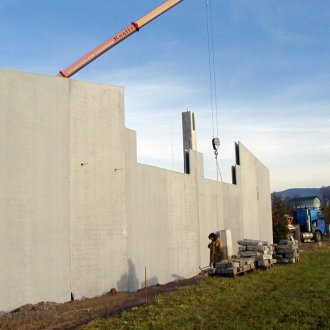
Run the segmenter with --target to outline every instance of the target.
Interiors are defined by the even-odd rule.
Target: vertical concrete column
[[[190,166],[189,151],[190,149],[196,151],[197,151],[196,129],[195,124],[195,116],[193,112],[187,111],[182,113],[182,118],[183,140],[183,144],[184,166],[184,173],[189,174],[190,172]]]
[[[233,255],[232,240],[231,230],[229,229],[225,230],[222,230],[218,233],[220,233],[220,238],[223,244],[224,256],[224,258],[228,258],[232,256]]]

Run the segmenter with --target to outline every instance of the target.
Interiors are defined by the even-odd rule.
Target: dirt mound
[[[81,325],[85,324],[96,318],[105,318],[119,314],[125,310],[131,309],[132,307],[145,305],[146,301],[151,304],[157,296],[176,290],[180,287],[195,284],[204,276],[200,275],[189,279],[176,281],[163,285],[158,284],[132,293],[124,292],[118,292],[113,288],[106,294],[100,297],[72,301],[61,304],[50,302],[41,302],[35,305],[29,304],[20,307],[11,312],[0,316],[0,329],[30,330],[43,329],[51,330],[74,329]]]

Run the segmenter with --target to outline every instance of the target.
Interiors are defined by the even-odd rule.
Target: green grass
[[[204,279],[197,285],[182,288],[168,295],[157,298],[154,304],[147,307],[134,308],[118,317],[111,318],[107,320],[97,320],[84,327],[83,330],[92,329],[300,329],[330,329],[330,249],[322,249],[301,255],[299,264],[277,265],[273,269],[265,271],[259,270],[253,273],[234,279],[217,277]]]

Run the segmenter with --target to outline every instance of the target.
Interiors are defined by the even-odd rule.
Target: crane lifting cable
[[[219,164],[218,157],[218,151],[220,147],[219,131],[218,112],[217,90],[216,77],[215,59],[213,29],[212,1],[213,0],[205,0],[205,8],[207,33],[208,47],[208,54],[209,74],[210,94],[210,98],[212,117],[212,128],[213,134],[212,145],[214,152],[216,164],[216,168],[217,180],[218,182],[219,176],[222,182],[222,177]]]

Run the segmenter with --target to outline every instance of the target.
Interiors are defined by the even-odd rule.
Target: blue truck
[[[327,234],[326,225],[326,221],[320,209],[315,209],[311,207],[306,207],[302,208],[294,210],[294,223],[300,226],[300,237],[302,242],[313,240],[317,242],[321,241]]]

